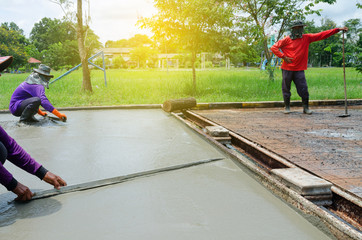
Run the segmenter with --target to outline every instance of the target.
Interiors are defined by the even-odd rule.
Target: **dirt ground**
[[[251,140],[284,157],[296,165],[311,172],[356,195],[362,198],[362,106],[351,106],[347,109],[350,116],[343,118],[338,116],[345,113],[344,107],[321,107],[319,108],[313,107],[313,115],[302,114],[301,107],[292,108],[292,114],[282,114],[283,109],[278,108],[270,109],[243,109],[211,110],[200,110],[195,112],[224,127],[242,136]]]

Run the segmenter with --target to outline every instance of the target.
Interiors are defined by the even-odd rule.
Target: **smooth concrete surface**
[[[108,110],[63,112],[69,117],[66,123],[48,121],[32,126],[17,123],[18,119],[7,114],[0,115],[0,123],[11,136],[38,161],[42,163],[46,168],[60,175],[70,184],[76,184],[94,180],[129,174],[163,167],[223,156],[218,150],[202,140],[189,129],[181,124],[169,114],[159,110]],[[7,161],[5,165],[16,176],[21,176],[20,181],[24,181],[33,188],[48,188],[47,184],[41,184],[34,176],[22,175],[23,171],[14,166]],[[5,191],[0,188],[0,193]]]
[[[25,204],[10,202],[15,196],[4,188],[0,188],[0,239],[152,239],[329,239],[327,236],[242,171],[232,160],[228,159],[219,151],[168,114],[160,110],[98,110],[96,111],[75,111],[63,112],[69,117],[66,123],[43,122],[42,126],[17,125],[17,119],[7,114],[0,114],[0,124],[35,158],[47,168],[63,177],[69,184],[73,184],[164,167],[211,158],[224,157],[222,161],[154,175],[111,186],[35,200]],[[14,174],[17,179],[32,189],[46,189],[50,186],[6,162],[5,166]]]

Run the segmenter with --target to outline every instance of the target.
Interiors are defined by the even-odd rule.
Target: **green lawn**
[[[127,104],[159,104],[168,99],[184,98],[192,96],[192,70],[172,70],[168,71],[154,70],[107,70],[107,88],[104,83],[103,72],[99,70],[92,70],[91,74],[92,78],[93,94],[81,92],[82,79],[80,69],[51,84],[46,91],[46,95],[55,107],[86,106],[118,105]],[[281,70],[276,71],[276,80],[273,82],[269,80],[267,74],[256,68],[228,69],[197,70],[197,92],[195,96],[198,102],[282,101],[281,87]],[[344,99],[343,68],[309,68],[306,73],[311,100]],[[7,109],[11,95],[15,89],[30,73],[25,74],[3,74],[0,78],[0,109]],[[362,74],[358,74],[353,68],[346,68],[347,94],[349,99],[355,99],[362,98]],[[292,91],[292,100],[300,100],[293,84]],[[51,72],[57,77],[65,72]]]

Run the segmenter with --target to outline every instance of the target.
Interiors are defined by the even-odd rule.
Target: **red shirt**
[[[277,57],[282,58],[286,56],[294,59],[291,59],[292,63],[288,63],[284,60],[282,64],[281,69],[292,71],[301,71],[307,69],[309,44],[313,42],[322,40],[327,38],[339,32],[339,28],[333,29],[313,34],[303,34],[302,38],[295,39],[293,40],[288,36],[280,40],[274,44],[271,48],[271,50]]]

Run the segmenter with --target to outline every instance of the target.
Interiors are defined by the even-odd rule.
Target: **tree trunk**
[[[77,37],[79,53],[82,65],[83,75],[83,79],[82,90],[92,92],[92,86],[90,77],[90,73],[87,60],[88,56],[87,51],[85,47],[84,32],[83,22],[82,13],[82,0],[77,0]]]
[[[195,107],[196,107],[197,103],[195,98],[185,98],[181,99],[173,99],[167,100],[163,103],[162,107],[164,111],[168,112],[177,111],[175,110],[189,109]]]
[[[268,50],[267,40],[264,40],[264,51],[266,54],[267,62],[268,66],[266,66],[266,70],[268,71],[269,76],[269,80],[274,81],[274,75],[275,65],[274,68],[271,64],[272,60],[272,56],[273,56],[269,49]]]
[[[192,67],[193,83],[193,92],[195,95],[196,91],[196,71],[195,67],[196,57],[196,51],[192,51],[192,56],[191,61]]]

